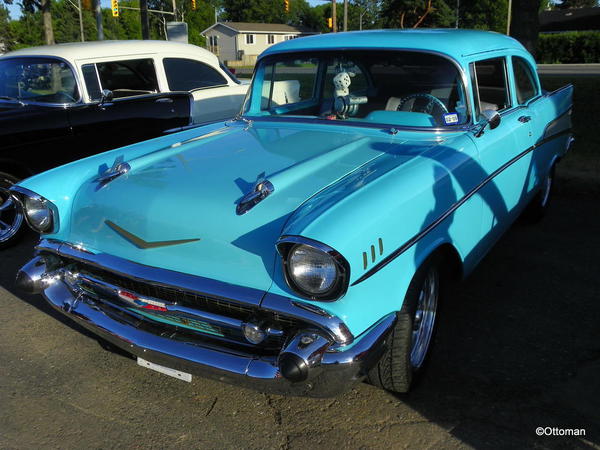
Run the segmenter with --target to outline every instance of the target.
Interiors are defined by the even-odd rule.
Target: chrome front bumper
[[[280,354],[276,356],[258,356],[212,345],[205,345],[175,340],[147,332],[113,318],[99,307],[97,300],[80,292],[75,294],[69,284],[56,272],[44,270],[44,265],[35,258],[19,272],[20,282],[25,276],[38,283],[44,297],[53,307],[103,339],[132,354],[157,364],[196,375],[271,393],[317,397],[335,396],[346,390],[354,383],[363,379],[369,369],[374,366],[386,349],[386,340],[396,321],[395,313],[388,315],[362,334],[356,337],[349,343],[340,344],[333,338],[322,333],[316,335],[317,339],[309,344],[301,342],[303,334],[299,333],[288,340]],[[305,362],[309,373],[304,380],[295,382],[282,375],[283,358],[291,354],[298,361]]]

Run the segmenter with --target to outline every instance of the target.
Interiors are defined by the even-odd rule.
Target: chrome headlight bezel
[[[282,268],[285,280],[289,287],[299,296],[306,299],[318,301],[335,301],[343,297],[348,288],[350,273],[350,268],[348,263],[344,257],[334,249],[321,242],[299,236],[283,236],[277,243],[277,249],[281,256],[282,264]],[[323,292],[319,293],[308,291],[299,286],[290,270],[289,258],[293,250],[300,246],[306,246],[323,254],[330,258],[336,269],[336,278],[330,288]]]
[[[25,220],[30,228],[36,232],[42,234],[46,234],[55,233],[58,229],[58,212],[56,206],[51,202],[42,196],[34,192],[20,186],[12,186],[10,189],[12,196],[22,210]],[[48,221],[42,226],[37,225],[30,216],[26,205],[28,201],[38,202],[47,212]]]

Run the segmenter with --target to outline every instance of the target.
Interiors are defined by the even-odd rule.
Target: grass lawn
[[[574,106],[572,119],[574,136],[576,140],[571,151],[560,165],[559,174],[561,178],[576,179],[595,191],[600,191],[600,81],[600,77],[568,77],[547,75],[541,77],[542,87],[550,91],[570,83],[574,85],[574,97],[573,102]]]

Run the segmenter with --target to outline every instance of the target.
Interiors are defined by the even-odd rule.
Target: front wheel
[[[389,391],[400,393],[408,392],[415,378],[421,373],[427,358],[434,334],[440,289],[440,274],[439,267],[435,260],[430,260],[418,269],[409,285],[401,311],[397,315],[397,322],[389,338],[387,350],[378,363],[368,374],[368,382]]]
[[[9,191],[10,187],[18,181],[18,179],[10,175],[0,172],[0,249],[7,247],[16,243],[19,238],[25,230],[23,224],[24,218],[21,210],[14,200],[10,195]]]

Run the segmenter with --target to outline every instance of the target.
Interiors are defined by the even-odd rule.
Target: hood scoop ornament
[[[251,191],[244,195],[237,205],[236,210],[237,215],[243,215],[271,194],[274,190],[274,186],[270,181],[262,179],[256,182]]]
[[[98,176],[94,181],[98,183],[96,190],[96,192],[112,181],[122,175],[127,173],[132,169],[128,163],[124,162],[115,161],[112,167],[107,169]]]

